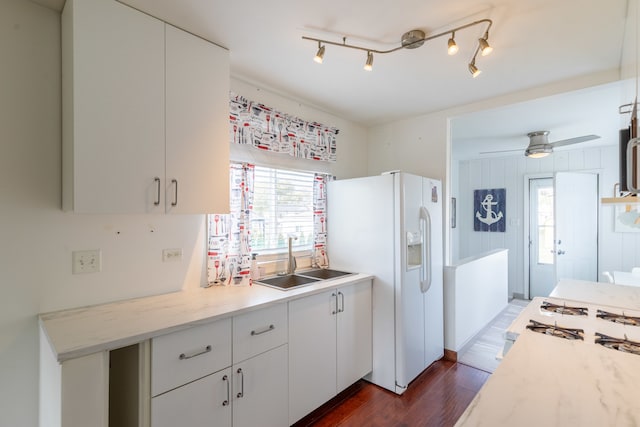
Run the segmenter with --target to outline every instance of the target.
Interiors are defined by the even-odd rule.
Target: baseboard
[[[512,299],[517,299],[524,300],[524,294],[522,293],[513,293],[512,295]]]
[[[457,362],[457,352],[448,349],[444,349],[444,359],[449,361],[456,362]]]

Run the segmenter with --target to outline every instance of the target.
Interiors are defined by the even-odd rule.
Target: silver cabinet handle
[[[335,306],[336,308],[332,311],[332,315],[336,315],[338,311],[338,297],[336,293],[334,291],[331,296],[335,298]]]
[[[182,353],[178,356],[180,360],[185,360],[189,359],[208,353],[212,351],[212,347],[211,345],[207,345],[203,350],[193,352],[188,354]]]
[[[241,368],[237,368],[237,373],[241,375],[241,388],[240,392],[237,393],[237,398],[241,398],[243,397],[244,387],[244,376],[243,372]]]
[[[229,379],[227,375],[224,375],[222,379],[226,384],[227,395],[227,399],[223,401],[222,405],[224,406],[228,406],[229,405],[230,393],[230,386]]]
[[[275,325],[271,324],[267,327],[263,328],[263,329],[258,331],[254,330],[251,331],[251,336],[255,336],[260,335],[266,333],[275,329]]]
[[[174,195],[174,200],[171,204],[172,206],[176,206],[178,203],[178,183],[177,179],[172,179],[171,181],[174,186],[175,186]]]
[[[157,195],[156,200],[154,203],[155,206],[158,206],[160,204],[161,190],[161,181],[159,177],[155,177],[154,180],[156,184],[157,188]]]
[[[338,313],[343,312],[344,312],[344,295],[343,293],[339,291],[338,294],[340,296],[341,302],[341,306],[342,307],[338,308]]]

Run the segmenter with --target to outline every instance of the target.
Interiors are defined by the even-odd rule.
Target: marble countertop
[[[589,345],[589,351],[584,351],[583,341],[571,341],[537,333],[528,333],[520,336],[510,351],[474,399],[458,421],[456,426],[617,426],[636,426],[640,424],[640,400],[637,395],[638,385],[640,381],[640,356],[616,351],[597,345]]]
[[[623,307],[636,310],[640,310],[640,287],[616,284],[575,280],[561,280],[550,294],[551,297],[567,299],[616,307]]]
[[[242,287],[216,286],[128,300],[93,306],[65,310],[41,314],[38,319],[59,362],[101,351],[115,349],[140,342],[161,335],[211,321],[317,293],[371,278],[369,274],[354,274],[320,282],[286,291],[259,285]]]
[[[595,343],[595,332],[640,341],[640,327],[609,322],[596,318],[597,309],[634,315],[639,313],[640,288],[570,280],[560,281],[549,298],[534,298],[507,330],[507,338],[516,340],[503,360],[457,422],[456,426],[640,426],[640,399],[636,396],[640,380],[640,356],[607,348]],[[529,319],[564,327],[584,329],[584,340],[568,340],[527,330]],[[587,316],[572,316],[542,311],[539,307],[543,300],[562,305],[583,306],[589,310]]]

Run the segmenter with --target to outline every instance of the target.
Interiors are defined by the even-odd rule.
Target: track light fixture
[[[451,55],[455,55],[458,51],[459,49],[455,41],[455,32],[452,32],[450,37],[448,41],[448,54]]]
[[[475,54],[474,57],[471,62],[470,64],[469,62],[468,68],[473,78],[476,78],[482,71],[477,68],[475,64]]]
[[[364,66],[364,70],[369,71],[373,70],[372,69],[373,61],[373,54],[372,52],[368,52],[367,54],[367,58],[366,62]]]
[[[479,46],[481,53],[482,56],[486,56],[490,54],[493,50],[493,49],[489,44],[487,38],[488,40],[488,32],[485,32],[485,35],[481,38],[479,40]]]
[[[318,50],[314,58],[314,61],[317,63],[322,64],[325,51],[325,46],[318,42]]]
[[[342,43],[305,36],[301,37],[306,40],[314,41],[318,43],[318,50],[314,59],[315,62],[322,63],[326,45],[338,46],[367,52],[367,58],[364,69],[368,71],[372,71],[373,58],[373,54],[385,54],[394,52],[403,49],[414,49],[420,47],[427,41],[435,39],[443,36],[450,35],[447,45],[447,51],[449,55],[455,55],[458,51],[458,46],[455,40],[455,32],[477,25],[486,25],[484,35],[478,39],[478,44],[468,66],[473,78],[480,74],[480,70],[475,65],[476,58],[479,52],[483,56],[490,54],[493,49],[488,43],[489,31],[493,22],[489,19],[481,19],[446,31],[426,36],[424,31],[416,29],[407,32],[402,35],[400,45],[391,49],[385,50],[379,50],[356,45],[348,44],[345,37],[342,38]]]

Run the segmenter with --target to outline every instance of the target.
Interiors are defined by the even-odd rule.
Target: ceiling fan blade
[[[487,151],[479,152],[479,154],[495,154],[500,153],[519,152],[523,152],[525,148],[521,148],[519,149],[501,150],[491,151]]]
[[[557,141],[551,143],[553,147],[557,147],[569,145],[588,141],[596,139],[598,139],[601,137],[598,135],[584,135],[586,136],[582,136],[563,140]]]

